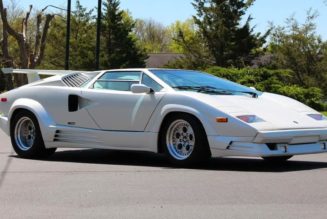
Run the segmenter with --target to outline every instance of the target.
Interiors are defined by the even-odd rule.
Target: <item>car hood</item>
[[[318,112],[307,106],[293,99],[280,95],[269,93],[262,93],[257,99],[249,95],[216,95],[200,94],[192,92],[188,92],[188,95],[195,97],[201,101],[214,107],[218,110],[223,112],[235,118],[242,115],[255,115],[263,120],[261,121],[249,124],[247,124],[259,130],[271,130],[302,129],[323,128],[327,128],[327,120],[318,121],[308,116],[308,114],[317,114]]]

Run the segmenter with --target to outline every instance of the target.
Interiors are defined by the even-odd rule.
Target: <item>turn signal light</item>
[[[222,117],[217,117],[216,120],[217,123],[228,123],[228,118]]]
[[[7,98],[1,98],[1,102],[7,102]]]

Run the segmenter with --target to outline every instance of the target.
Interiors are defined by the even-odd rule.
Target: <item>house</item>
[[[173,53],[152,53],[148,54],[149,57],[146,61],[146,67],[149,68],[161,68],[166,66],[167,64],[175,61],[183,56],[183,54]]]

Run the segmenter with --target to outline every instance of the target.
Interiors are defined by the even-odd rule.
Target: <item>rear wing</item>
[[[51,76],[58,75],[65,75],[73,73],[88,73],[84,71],[65,70],[47,70],[29,69],[20,69],[6,68],[2,68],[1,71],[5,74],[27,74],[28,82],[29,83],[31,83],[40,80],[40,75],[47,75]]]

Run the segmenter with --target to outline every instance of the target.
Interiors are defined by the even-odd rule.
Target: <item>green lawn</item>
[[[327,112],[321,112],[326,116],[327,116]]]

